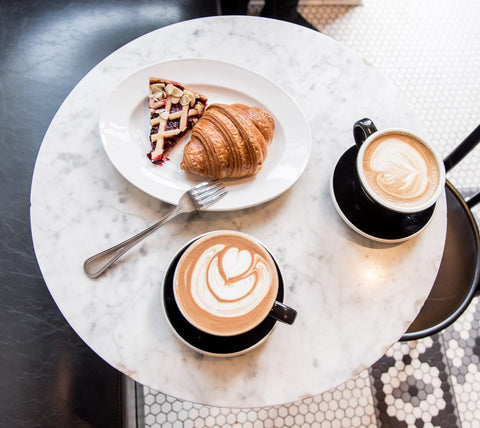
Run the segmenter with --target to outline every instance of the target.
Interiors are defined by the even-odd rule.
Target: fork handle
[[[124,254],[148,236],[179,214],[183,212],[177,205],[172,211],[159,221],[141,232],[122,242],[87,259],[84,263],[83,267],[87,276],[91,278],[95,278],[99,276]]]

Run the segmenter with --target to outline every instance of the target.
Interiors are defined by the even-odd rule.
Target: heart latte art
[[[437,190],[440,180],[440,172],[434,154],[420,141],[407,135],[399,134],[386,134],[373,141],[366,149],[363,159],[363,170],[366,181],[377,197],[395,205],[404,207],[419,206],[430,200]]]
[[[273,305],[278,291],[278,279],[275,264],[266,250],[254,240],[246,235],[232,231],[222,231],[208,234],[194,242],[183,255],[176,269],[174,289],[176,301],[183,315],[195,326],[201,330],[216,335],[233,335],[240,334],[253,328],[265,319]]]

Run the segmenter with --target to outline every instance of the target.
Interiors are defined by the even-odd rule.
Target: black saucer
[[[413,214],[396,213],[385,209],[370,199],[362,188],[356,172],[356,156],[358,152],[357,146],[351,146],[341,157],[336,166],[332,177],[331,190],[336,203],[336,208],[340,215],[355,229],[361,234],[375,240],[385,242],[399,242],[408,238],[421,231],[429,222],[433,214],[435,205],[421,212]]]
[[[261,342],[271,331],[276,323],[272,317],[268,317],[261,323],[251,331],[239,335],[231,336],[218,336],[206,333],[198,329],[188,322],[181,313],[174,299],[173,282],[175,268],[181,256],[188,249],[188,245],[177,254],[177,255],[167,270],[164,282],[163,295],[165,312],[169,322],[172,327],[181,339],[200,351],[205,353],[226,356],[240,353],[249,349]],[[277,265],[279,284],[278,292],[276,300],[283,303],[284,289],[283,282]]]

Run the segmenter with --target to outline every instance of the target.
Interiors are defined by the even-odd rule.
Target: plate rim
[[[232,211],[254,207],[270,201],[280,196],[296,183],[303,174],[310,160],[313,143],[311,128],[304,112],[295,100],[280,86],[262,74],[247,67],[230,62],[213,58],[193,57],[184,57],[155,62],[143,66],[138,68],[116,83],[102,104],[99,115],[98,122],[101,144],[108,159],[122,177],[130,184],[144,193],[156,199],[176,206],[182,193],[190,187],[202,182],[210,180],[208,177],[204,177],[192,175],[192,181],[188,186],[183,186],[176,199],[151,191],[129,175],[114,159],[109,139],[105,135],[105,130],[109,126],[106,122],[106,118],[112,99],[122,86],[127,84],[129,80],[142,73],[150,74],[148,70],[164,65],[179,64],[193,62],[200,63],[204,66],[218,64],[236,69],[243,73],[254,75],[256,79],[267,82],[273,88],[284,97],[288,99],[292,106],[290,111],[295,111],[297,115],[302,121],[302,138],[298,140],[304,143],[302,149],[303,154],[300,163],[296,163],[297,171],[294,177],[276,191],[272,192],[268,195],[252,201],[238,201],[239,198],[235,198],[235,189],[231,185],[243,185],[253,180],[256,176],[222,179],[229,188],[230,198],[230,204],[226,205],[225,200],[229,195],[217,203],[205,209],[209,211]],[[130,115],[134,108],[125,111]],[[128,134],[128,125],[126,124],[126,131]],[[283,157],[285,149],[280,153]],[[145,98],[148,92],[145,91]],[[129,135],[128,140],[132,141]],[[274,166],[273,171],[278,167]],[[255,188],[256,192],[259,184]]]

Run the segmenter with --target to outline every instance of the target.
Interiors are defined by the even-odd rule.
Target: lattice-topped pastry
[[[185,133],[195,125],[203,114],[207,100],[205,96],[177,82],[164,79],[150,77],[149,84],[150,134],[151,151],[148,155],[152,162],[158,164],[162,164],[167,158],[168,151],[185,135]]]

